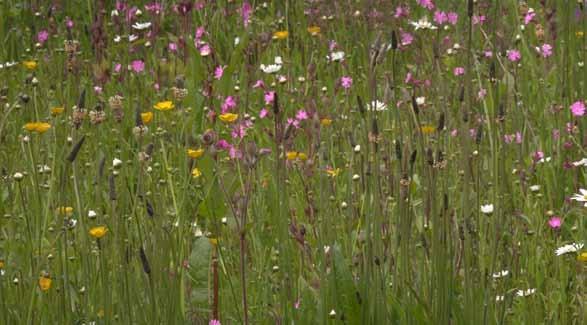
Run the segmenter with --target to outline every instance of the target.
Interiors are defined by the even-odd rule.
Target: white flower
[[[261,63],[260,68],[264,73],[271,74],[278,72],[280,70],[282,66],[280,65],[274,64],[266,65],[262,64]]]
[[[137,35],[135,35],[131,34],[131,36],[130,34],[128,38],[130,43],[131,42],[132,42],[139,38]]]
[[[426,98],[422,96],[421,97],[417,97],[416,100],[416,104],[422,106],[420,105],[424,105],[426,100]]]
[[[18,172],[16,172],[13,176],[14,179],[18,181],[22,180],[24,176],[22,173]]]
[[[367,105],[367,110],[370,111],[374,111],[378,112],[387,110],[387,108],[386,104],[377,100],[376,101],[372,101],[371,103]]]
[[[47,173],[51,172],[51,168],[47,165],[42,165],[39,169],[39,173]]]
[[[11,67],[17,64],[15,61],[11,61],[13,62],[6,62],[5,65],[6,68]]]
[[[115,158],[114,160],[113,158],[112,165],[115,169],[116,168],[121,166],[123,162],[121,162],[123,161],[117,158]]]
[[[579,189],[580,193],[580,194],[577,193],[572,196],[571,199],[579,202],[584,202],[584,206],[587,207],[587,190],[581,188]]]
[[[494,208],[493,204],[488,204],[486,205],[481,205],[480,210],[481,208],[481,212],[485,214],[489,214],[493,213],[494,209]]]
[[[137,30],[141,30],[148,29],[152,24],[151,22],[147,22],[143,23],[136,22],[136,23],[132,25],[133,28]]]
[[[411,21],[410,24],[415,27],[415,30],[424,29],[436,30],[438,28],[435,26],[430,22],[429,22],[427,17],[421,17],[417,22]]]
[[[240,39],[239,37],[235,37],[234,42],[234,46],[236,46],[240,44]]]
[[[507,276],[509,273],[509,271],[507,270],[501,270],[503,271],[499,271],[492,274],[492,277],[495,279]]]
[[[283,65],[282,57],[280,56],[276,56],[274,60],[274,63],[278,65]]]
[[[523,290],[517,290],[516,295],[520,297],[524,297],[529,296],[535,293],[536,289],[534,288],[529,288],[531,289]]]
[[[570,253],[576,252],[580,250],[584,247],[584,243],[574,243],[566,245],[557,248],[555,251],[556,256],[560,256],[565,254]]]
[[[327,254],[330,252],[331,248],[329,245],[325,245],[323,249],[324,249],[324,253]]]
[[[533,185],[528,188],[533,192],[536,192],[540,190],[540,185]]]
[[[115,9],[111,11],[111,17],[119,16],[119,14],[118,10]]]
[[[578,161],[573,162],[572,164],[577,167],[580,166],[587,166],[587,158],[584,158]]]
[[[536,163],[542,163],[549,162],[551,161],[551,157],[544,157],[546,158],[542,158]]]
[[[335,51],[337,52],[332,52],[331,54],[326,56],[326,59],[331,62],[339,62],[343,61],[345,56],[345,52],[341,51]]]
[[[361,147],[358,143],[354,148],[354,152],[356,153],[360,152],[361,148]]]
[[[97,215],[97,213],[93,210],[89,210],[88,213],[88,218],[95,218]]]
[[[330,318],[331,316],[332,318],[336,316],[336,313],[334,309],[332,309],[329,314]]]
[[[496,302],[504,301],[505,297],[506,296],[501,295],[497,295],[499,296],[496,296]]]
[[[360,176],[358,174],[354,174],[352,178],[355,182],[356,181],[360,179]]]

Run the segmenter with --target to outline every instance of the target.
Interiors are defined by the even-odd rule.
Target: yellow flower
[[[38,281],[39,288],[43,291],[47,291],[51,288],[52,280],[51,278],[43,276],[41,276]]]
[[[421,127],[421,132],[425,135],[429,135],[435,132],[436,128],[433,126],[429,125],[425,125]]]
[[[213,237],[209,238],[209,241],[211,245],[216,246],[217,246],[218,242],[218,239],[216,238],[211,238]]]
[[[23,61],[23,65],[26,69],[31,70],[32,70],[36,69],[37,65],[37,62],[33,60],[29,60],[27,61]]]
[[[315,36],[319,34],[321,30],[322,29],[318,26],[311,26],[307,28],[307,31],[313,36]]]
[[[202,175],[201,171],[197,168],[193,168],[191,172],[193,178],[197,178],[201,176]]]
[[[4,260],[0,260],[0,269],[3,269],[5,264]]]
[[[73,213],[73,207],[59,207],[56,212],[59,214],[64,214],[68,216],[71,216]]]
[[[326,168],[326,173],[331,177],[335,177],[341,172],[340,168],[332,169],[334,168],[328,168],[327,170]]]
[[[306,160],[307,160],[307,155],[304,153],[295,151],[291,151],[286,153],[286,159],[292,161],[290,160],[294,160],[298,159],[303,161]]]
[[[238,117],[238,114],[230,113],[226,113],[219,115],[219,119],[223,122],[227,123],[231,123],[235,121]]]
[[[577,256],[577,260],[583,262],[587,262],[587,251],[581,253]]]
[[[52,116],[56,116],[62,114],[64,111],[64,107],[53,107],[55,108],[51,108],[51,114]]]
[[[158,103],[154,105],[154,108],[160,111],[167,111],[172,109],[175,107],[172,101],[161,101],[163,102],[158,102]]]
[[[141,113],[141,119],[144,124],[148,124],[152,121],[153,117],[153,113],[151,112],[144,112],[146,113]]]
[[[94,238],[99,239],[103,237],[108,232],[108,228],[105,226],[96,226],[98,227],[94,227],[89,230],[89,234]]]
[[[320,120],[320,124],[323,126],[330,126],[332,124],[332,120],[328,118],[323,118]]]
[[[577,31],[576,33],[576,37],[580,38],[584,36],[584,31]]]
[[[41,122],[29,122],[31,123],[26,123],[23,128],[30,132],[43,133],[47,131],[47,130],[51,128],[51,126],[49,123]]]
[[[287,38],[289,34],[289,32],[287,31],[278,31],[274,33],[273,36],[274,39],[282,40]]]
[[[201,148],[199,149],[195,149],[197,150],[191,149],[187,149],[187,154],[190,158],[194,158],[194,159],[198,158],[202,156],[205,150]]]

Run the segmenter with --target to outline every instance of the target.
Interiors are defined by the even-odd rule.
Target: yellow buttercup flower
[[[433,126],[429,125],[425,125],[421,127],[421,132],[426,135],[429,135],[435,132],[436,128]]]
[[[587,251],[581,253],[577,256],[577,260],[583,262],[587,262]]]
[[[141,119],[144,124],[148,124],[152,121],[153,117],[153,113],[151,112],[144,112],[146,113],[141,113]]]
[[[312,36],[316,36],[317,35],[321,32],[321,28],[318,26],[311,26],[307,28],[307,30]]]
[[[332,124],[332,120],[328,118],[323,118],[320,120],[320,124],[323,126],[330,126]]]
[[[341,171],[341,169],[340,168],[332,169],[334,168],[329,168],[325,170],[329,177],[336,177]]]
[[[216,238],[209,238],[209,241],[211,245],[216,246],[217,246],[218,242],[218,239]]]
[[[287,31],[278,31],[274,33],[273,36],[274,39],[282,40],[287,38],[289,34],[289,32]]]
[[[39,289],[40,287],[41,291],[48,291],[51,287],[52,283],[52,279],[48,277],[42,276],[41,276],[38,281]]]
[[[154,105],[154,108],[160,111],[166,111],[171,110],[175,107],[172,101],[161,101],[163,102],[158,102],[158,103]]]
[[[71,216],[73,213],[73,207],[59,207],[56,212],[59,214],[64,214],[68,216]]]
[[[62,114],[64,111],[64,107],[53,107],[55,108],[51,108],[51,114],[52,116],[56,116]]]
[[[187,154],[190,158],[194,158],[194,159],[198,158],[202,156],[205,150],[201,148],[199,149],[187,149]]]
[[[201,176],[202,175],[201,171],[197,168],[193,168],[191,173],[193,178],[197,178]]]
[[[36,61],[32,60],[27,60],[29,61],[23,61],[23,63],[22,63],[25,68],[29,70],[33,70],[36,69],[37,65],[38,65]]]
[[[294,160],[298,159],[303,161],[307,160],[307,156],[305,153],[294,151],[290,151],[286,153],[286,159],[292,161],[290,160]]]
[[[238,117],[238,114],[230,113],[226,113],[219,115],[219,119],[223,122],[227,123],[231,123],[235,121]]]
[[[51,128],[51,124],[43,122],[29,122],[31,123],[26,123],[23,128],[30,132],[43,133],[50,129]]]
[[[94,227],[89,230],[89,234],[94,238],[99,239],[105,236],[105,235],[108,231],[108,228],[105,226],[96,226],[98,227]]]
[[[580,38],[584,36],[584,31],[577,31],[576,33],[576,37]]]

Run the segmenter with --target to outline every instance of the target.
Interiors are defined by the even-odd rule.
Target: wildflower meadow
[[[154,1],[0,0],[0,324],[527,324],[587,324],[587,100],[587,0],[161,0]]]

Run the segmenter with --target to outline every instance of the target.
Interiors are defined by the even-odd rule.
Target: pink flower
[[[259,117],[261,118],[265,118],[268,114],[268,110],[264,108],[259,112]]]
[[[119,63],[115,64],[114,68],[114,72],[117,73],[119,73],[121,71],[122,67],[123,66]]]
[[[571,111],[574,116],[582,116],[585,114],[586,106],[585,108],[585,103],[582,101],[575,101],[570,107]]]
[[[220,321],[215,319],[211,319],[213,320],[210,320],[209,325],[221,325]]]
[[[131,66],[132,70],[136,73],[140,73],[140,72],[144,71],[145,65],[143,61],[141,60],[134,60],[133,62],[132,60]]]
[[[218,141],[215,146],[216,146],[217,149],[221,150],[225,150],[230,148],[231,146],[226,140],[222,139]]]
[[[101,86],[94,86],[94,92],[99,95],[100,94],[102,93],[103,89]]]
[[[486,21],[486,17],[483,15],[479,16],[477,15],[473,15],[472,20],[473,25],[477,25],[478,24],[482,25]]]
[[[66,17],[66,21],[65,22],[66,26],[68,29],[72,29],[74,27],[74,23],[73,20],[72,20],[68,17]]]
[[[433,20],[439,25],[441,25],[448,21],[448,19],[447,14],[443,11],[437,11],[439,10],[435,11]]]
[[[458,20],[458,14],[454,12],[448,12],[447,15],[448,23],[452,25],[456,25]]]
[[[525,16],[524,19],[524,24],[527,25],[532,21],[536,14],[533,10],[529,10]]]
[[[558,129],[553,129],[552,134],[552,136],[554,140],[558,140],[560,137],[560,130]]]
[[[275,99],[275,92],[273,91],[268,91],[264,93],[264,98],[265,104],[267,104],[268,105],[273,103]]]
[[[264,88],[265,86],[263,80],[257,80],[253,86],[251,87],[256,88]]]
[[[506,54],[507,54],[507,58],[512,62],[516,62],[520,60],[521,59],[521,55],[519,51],[515,49],[511,49],[513,50],[508,50]]]
[[[515,141],[517,144],[521,144],[523,139],[522,140],[522,136],[521,132],[517,131],[515,134]]]
[[[225,66],[217,66],[215,69],[214,74],[214,78],[218,80],[220,80],[222,78],[224,70],[227,67]]]
[[[203,44],[199,49],[200,55],[204,57],[205,57],[211,54],[212,50],[210,46],[207,44]]]
[[[163,10],[163,8],[161,4],[156,2],[154,2],[150,4],[147,4],[144,6],[147,11],[153,13],[157,15]]]
[[[484,99],[487,94],[487,90],[483,88],[481,88],[478,92],[478,99],[480,100]]]
[[[343,76],[340,81],[343,88],[347,89],[348,90],[352,86],[353,80],[350,76]]]
[[[222,114],[226,113],[235,107],[236,107],[236,102],[233,96],[227,96],[225,99],[224,103],[221,106],[221,108]]]
[[[452,137],[456,137],[458,134],[458,130],[456,129],[452,129],[450,133]]]
[[[204,27],[202,26],[201,26],[196,29],[195,38],[196,39],[200,40],[206,32]]]
[[[538,52],[545,58],[549,57],[553,54],[552,49],[553,49],[551,45],[546,43],[544,44],[538,48]]]
[[[413,41],[413,36],[409,33],[402,30],[400,30],[400,42],[401,46],[406,46],[410,45]]]
[[[491,50],[488,50],[484,51],[484,56],[485,58],[489,58],[493,57],[493,52]]]
[[[287,122],[288,127],[289,125],[293,125],[295,128],[299,128],[300,122],[299,120],[293,118],[289,118],[288,117]]]
[[[37,40],[40,44],[44,44],[47,40],[49,36],[49,34],[47,30],[41,30],[37,35]]]
[[[394,18],[398,18],[407,17],[409,16],[409,8],[401,5],[397,7],[396,8],[394,14]]]
[[[336,49],[338,45],[336,41],[334,40],[330,40],[329,43],[329,51],[333,52],[335,48]]]
[[[417,3],[424,8],[429,9],[427,10],[432,10],[436,7],[435,6],[432,0],[417,0]]]
[[[296,114],[296,118],[298,121],[302,121],[308,119],[309,116],[305,110],[301,109]]]
[[[550,218],[548,222],[549,226],[553,229],[558,229],[560,228],[562,224],[562,220],[561,218],[557,216],[554,216]]]
[[[465,73],[465,69],[462,67],[456,67],[453,72],[455,76],[460,76],[464,74]]]
[[[172,42],[171,41],[168,45],[168,47],[169,51],[173,52],[177,52],[178,47],[176,43]]]
[[[251,5],[247,2],[249,1],[244,1],[241,8],[241,14],[243,21],[244,26],[247,27],[249,23],[252,12],[253,11]]]
[[[231,159],[241,159],[243,156],[241,151],[234,146],[230,146],[229,151],[229,155]]]

